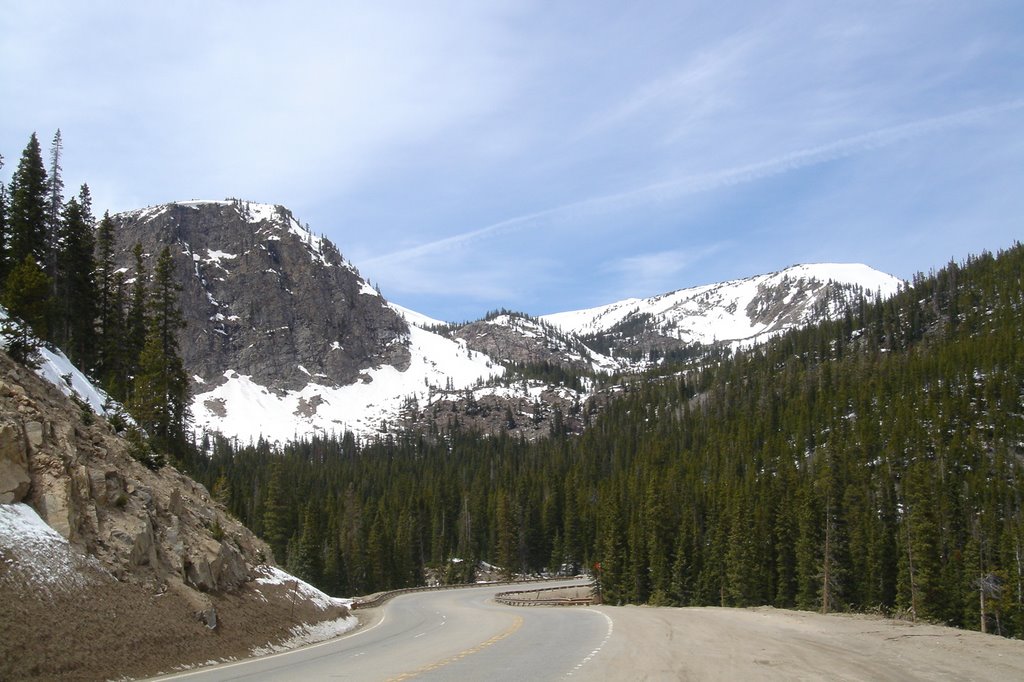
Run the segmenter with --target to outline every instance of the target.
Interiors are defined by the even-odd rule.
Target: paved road
[[[591,608],[514,608],[493,603],[493,594],[511,589],[507,586],[414,593],[396,597],[380,608],[362,612],[370,616],[365,625],[352,633],[332,641],[298,650],[179,675],[169,679],[203,682],[234,680],[453,680],[484,679],[501,681],[562,679],[573,674],[584,677],[588,663],[612,635],[612,619]]]

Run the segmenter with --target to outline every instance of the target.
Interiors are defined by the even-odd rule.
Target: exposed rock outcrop
[[[31,481],[28,468],[27,445],[24,430],[20,421],[0,423],[0,503],[13,503],[22,501],[28,492]],[[0,385],[0,394],[9,389]]]
[[[454,337],[465,340],[468,348],[485,354],[501,362],[508,362],[526,366],[537,366],[546,365],[584,374],[599,371],[614,371],[626,368],[610,358],[597,353],[583,344],[577,336],[563,332],[540,320],[516,313],[503,313],[489,316],[484,319],[459,326],[452,333]]]
[[[170,245],[182,286],[181,303],[188,324],[180,339],[183,361],[188,372],[202,381],[195,386],[198,394],[222,382],[228,369],[274,391],[298,390],[314,380],[324,386],[351,385],[366,368],[387,364],[402,370],[409,365],[408,326],[329,241],[312,235],[285,207],[234,201],[175,202],[114,216],[119,253],[117,262],[134,276],[133,246],[141,242],[151,272],[154,259],[165,245]]]
[[[46,523],[83,552],[96,557],[104,568],[120,580],[155,587],[175,577],[196,590],[225,592],[237,589],[249,579],[250,567],[272,558],[268,547],[211,500],[205,488],[169,466],[154,472],[131,457],[126,442],[116,435],[108,423],[96,417],[83,417],[83,411],[51,385],[0,352],[0,502],[25,502],[34,508]]]
[[[333,633],[352,627],[343,601],[299,594],[300,581],[271,578],[284,574],[262,562],[273,560],[269,548],[213,501],[205,488],[171,467],[151,471],[129,455],[129,446],[104,419],[84,410],[54,386],[0,352],[0,597],[4,610],[0,633],[0,679],[37,680],[145,677],[181,666],[246,655],[293,640],[297,627],[330,621],[309,631]]]

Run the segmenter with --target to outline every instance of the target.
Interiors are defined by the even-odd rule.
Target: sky
[[[8,180],[32,131],[47,150],[56,129],[62,130],[64,181],[70,192],[87,181],[99,214],[181,200],[238,198],[285,205],[315,233],[326,235],[389,299],[435,318],[463,322],[503,307],[539,316],[767,272],[807,262],[862,262],[905,279],[984,250],[1006,248],[1019,238],[1024,214],[1024,4],[1017,0],[891,0],[667,2],[337,1],[104,2],[0,0],[0,178]]]

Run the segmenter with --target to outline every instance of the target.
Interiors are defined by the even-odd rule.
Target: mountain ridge
[[[169,244],[174,253],[188,327],[182,336],[183,361],[193,380],[192,412],[197,433],[213,431],[242,441],[264,439],[280,443],[317,434],[345,434],[374,438],[398,428],[440,429],[457,424],[486,431],[511,428],[532,439],[549,432],[548,419],[560,421],[595,397],[600,377],[649,371],[665,358],[692,349],[757,342],[796,326],[834,315],[870,286],[894,293],[900,280],[862,265],[829,265],[844,276],[826,280],[822,266],[795,266],[779,272],[681,290],[646,299],[629,299],[593,309],[537,317],[504,311],[461,325],[442,322],[384,299],[328,239],[314,235],[283,206],[232,200],[174,202],[116,215],[120,265],[131,270],[130,248],[138,240],[149,254]]]
[[[644,332],[653,338],[648,341],[649,346],[726,344],[734,349],[760,343],[793,327],[837,315],[860,293],[885,297],[895,294],[905,281],[859,263],[817,263],[792,265],[779,271],[681,289],[645,298],[631,298],[596,307],[546,315],[541,319],[561,329],[592,339],[613,343],[619,330],[634,327],[633,336]]]

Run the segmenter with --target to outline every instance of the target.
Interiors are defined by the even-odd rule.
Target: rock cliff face
[[[131,457],[127,441],[115,434],[109,423],[74,403],[53,386],[0,353],[0,503],[29,503],[46,523],[83,552],[96,558],[102,567],[119,580],[152,586],[178,584],[203,592],[235,591],[250,579],[252,566],[273,559],[267,546],[211,500],[205,488],[169,466],[154,472]]]
[[[298,390],[314,379],[321,385],[340,386],[354,383],[365,369],[385,364],[404,370],[409,361],[407,325],[328,241],[312,235],[284,207],[238,201],[177,202],[116,215],[119,262],[134,277],[132,250],[137,241],[150,256],[148,268],[164,246],[170,246],[183,289],[180,302],[188,325],[180,340],[185,368],[197,378],[194,388],[197,394],[223,382],[225,372],[230,370],[274,391]]]

